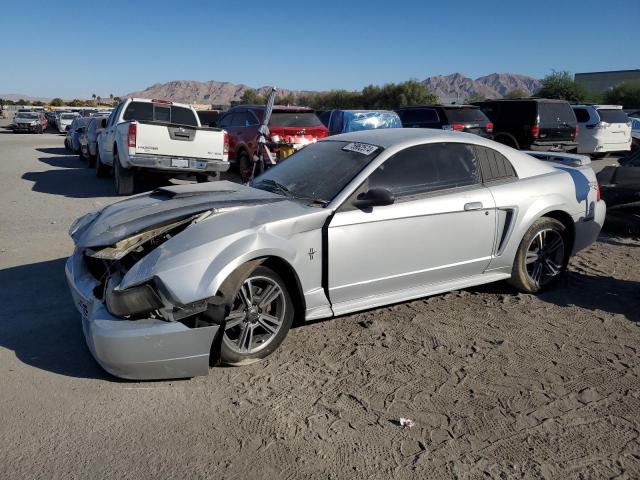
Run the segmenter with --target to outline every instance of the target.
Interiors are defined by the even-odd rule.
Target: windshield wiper
[[[257,187],[257,185],[263,184],[274,187],[280,192],[284,195],[288,197],[292,197],[293,195],[288,188],[284,185],[278,182],[271,179],[263,179],[254,186]]]
[[[273,187],[285,196],[289,198],[293,198],[299,200],[304,200],[324,206],[325,206],[330,202],[326,200],[313,197],[298,195],[291,191],[284,185],[274,180],[270,179],[262,179],[255,185],[251,185],[257,188],[260,184],[264,184],[268,186]]]

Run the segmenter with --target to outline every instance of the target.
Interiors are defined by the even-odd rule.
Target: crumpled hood
[[[108,206],[99,211],[92,220],[70,234],[78,247],[84,248],[108,246],[132,235],[158,225],[178,220],[204,211],[234,207],[245,207],[287,201],[285,197],[277,194],[226,181],[163,187],[150,192],[134,196]]]

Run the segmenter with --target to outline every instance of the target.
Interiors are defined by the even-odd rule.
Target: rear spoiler
[[[585,155],[567,153],[557,152],[526,151],[525,151],[522,152],[543,161],[551,161],[574,167],[578,167],[592,164],[589,156]]]

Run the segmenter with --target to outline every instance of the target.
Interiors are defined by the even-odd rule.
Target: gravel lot
[[[60,135],[14,135],[0,127],[0,479],[197,478],[486,478],[640,478],[640,329],[640,239],[604,237],[572,261],[570,271],[558,289],[537,297],[517,293],[503,283],[451,293],[302,326],[292,330],[278,352],[262,363],[240,368],[214,368],[208,376],[185,381],[129,382],[113,378],[97,367],[85,345],[79,319],[64,282],[64,259],[73,249],[66,230],[74,218],[91,209],[114,201],[111,179],[99,179],[75,156],[67,155]],[[416,422],[410,430],[399,426],[401,416]]]

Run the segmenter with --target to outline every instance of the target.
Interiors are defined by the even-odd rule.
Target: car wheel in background
[[[87,163],[88,167],[93,168],[96,166],[96,156],[92,156],[89,150],[89,153],[87,157]]]
[[[240,154],[237,161],[238,166],[238,170],[242,183],[245,183],[249,181],[251,176],[252,170],[252,162],[250,157],[248,153],[243,150]]]
[[[109,166],[105,165],[101,162],[100,155],[98,149],[95,162],[96,176],[99,178],[104,178],[108,177],[110,173],[110,169]]]
[[[535,293],[550,287],[558,281],[566,270],[570,252],[566,241],[565,226],[558,220],[547,217],[541,217],[531,226],[524,236],[517,251],[512,271],[512,275],[509,282],[519,290],[526,293]]]
[[[196,175],[196,179],[197,183],[203,183],[216,181],[220,179],[220,174],[219,172],[215,172],[211,174],[198,174]]]
[[[267,356],[277,349],[289,331],[294,317],[294,307],[284,282],[278,274],[267,267],[259,266],[248,274],[237,289],[230,311],[225,319],[220,350],[220,360],[224,363],[230,365],[244,365],[255,362]]]
[[[115,151],[113,156],[114,168],[114,176],[116,193],[119,195],[132,195],[135,189],[135,182],[134,173],[132,170],[128,170],[122,167],[119,160],[117,151]]]

